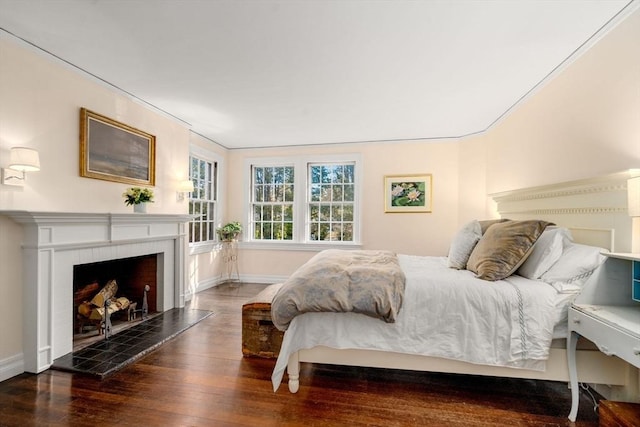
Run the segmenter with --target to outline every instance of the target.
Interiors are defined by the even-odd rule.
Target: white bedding
[[[272,375],[274,391],[278,389],[291,354],[301,349],[309,349],[319,345],[341,349],[365,349],[424,355],[464,361],[477,364],[544,370],[555,326],[566,314],[566,305],[571,296],[559,294],[551,285],[517,276],[494,282],[476,279],[471,271],[447,268],[447,257],[424,257],[399,255],[400,264],[406,276],[406,283],[404,303],[395,323],[388,323],[358,313],[307,313],[294,318],[285,334],[277,362]]]

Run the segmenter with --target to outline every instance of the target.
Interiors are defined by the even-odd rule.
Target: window
[[[294,168],[290,166],[277,166],[275,167],[254,167],[252,172],[253,178],[253,237],[257,240],[293,240],[294,184]]]
[[[194,186],[194,191],[190,193],[189,208],[189,213],[197,216],[191,222],[189,226],[189,242],[193,243],[210,242],[215,240],[216,210],[218,192],[217,185],[217,162],[210,161],[195,155],[190,155],[190,178],[193,182]]]
[[[337,241],[354,241],[353,231],[355,200],[355,166],[352,162],[347,164],[310,164],[308,171],[310,180],[307,211],[309,228],[308,240]]]
[[[253,161],[248,159],[251,183],[249,209],[250,234],[253,241],[275,241],[295,243],[312,243],[359,244],[358,203],[359,169],[357,156],[326,156],[322,158],[270,159]]]

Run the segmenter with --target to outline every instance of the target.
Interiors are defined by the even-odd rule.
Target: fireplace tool
[[[112,326],[111,322],[110,315],[108,308],[110,306],[111,302],[109,299],[105,299],[104,304],[104,330],[105,340],[108,340],[112,330]]]

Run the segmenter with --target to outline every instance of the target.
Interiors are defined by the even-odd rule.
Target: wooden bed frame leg
[[[569,416],[568,417],[570,421],[575,422],[577,416],[579,401],[579,386],[577,377],[576,360],[576,348],[579,335],[575,332],[571,331],[568,335],[567,348],[568,364],[570,381],[572,400],[572,404]]]
[[[299,389],[299,381],[300,365],[298,356],[298,352],[295,352],[290,355],[288,363],[287,371],[289,380],[288,385],[289,391],[296,394]]]

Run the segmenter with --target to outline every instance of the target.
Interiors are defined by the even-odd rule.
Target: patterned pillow
[[[482,236],[480,223],[476,220],[474,220],[467,224],[457,232],[451,244],[448,256],[448,267],[458,269],[465,269],[467,262],[472,251]]]
[[[546,221],[536,220],[527,220],[525,221],[508,221],[494,224],[489,227],[472,252],[467,265],[467,269],[476,273],[477,277],[481,279],[494,281],[503,279],[513,274],[524,261],[529,254],[535,242],[550,223]]]

